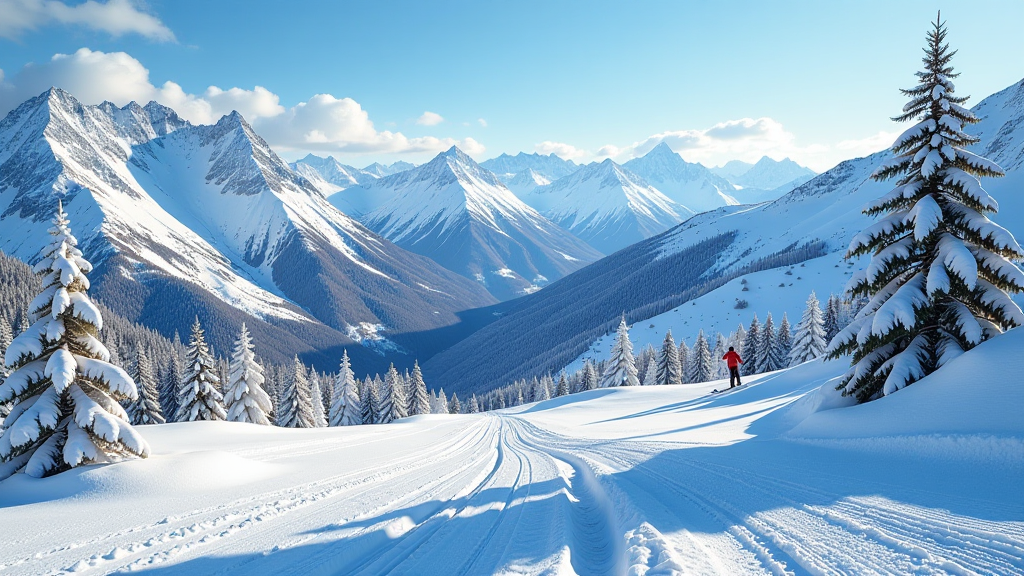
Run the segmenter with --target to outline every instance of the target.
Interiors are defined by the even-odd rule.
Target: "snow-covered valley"
[[[44,480],[19,475],[5,481],[0,492],[0,525],[8,527],[0,556],[0,574],[108,573],[142,569],[159,574],[748,574],[1024,574],[1024,505],[1018,496],[1024,467],[1024,393],[1010,359],[1024,346],[1024,331],[1014,330],[983,344],[900,394],[853,407],[831,391],[831,381],[848,367],[845,362],[815,362],[758,377],[734,392],[708,394],[723,383],[596,390],[481,415],[415,417],[392,425],[293,430],[223,422],[201,422],[139,427],[154,450],[150,459],[81,468]]]

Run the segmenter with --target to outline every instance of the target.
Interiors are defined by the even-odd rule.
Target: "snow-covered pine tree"
[[[745,355],[741,356],[743,362],[741,370],[742,374],[746,376],[753,375],[759,372],[757,359],[758,355],[759,343],[761,339],[761,329],[757,315],[755,313],[752,320],[744,341],[743,348]]]
[[[479,402],[475,394],[474,393],[467,404],[467,413],[473,414],[481,412]]]
[[[329,420],[330,426],[346,426],[362,424],[364,415],[354,376],[346,349],[343,353],[338,374],[337,374],[333,388]]]
[[[1000,166],[964,149],[980,140],[963,132],[963,125],[979,122],[972,112],[962,106],[968,98],[954,96],[953,71],[945,24],[938,17],[928,34],[923,70],[917,73],[919,85],[902,93],[911,99],[896,120],[917,122],[892,144],[893,157],[872,175],[878,181],[898,178],[894,189],[865,208],[865,214],[883,217],[854,237],[846,257],[872,256],[868,267],[852,276],[847,291],[855,297],[871,297],[859,314],[831,343],[827,352],[831,358],[852,354],[852,366],[837,387],[862,403],[897,391],[930,374],[985,339],[1024,323],[1024,314],[1006,293],[1024,291],[1024,274],[1010,260],[1024,258],[1024,252],[1012,235],[986,217],[999,207],[981,186],[978,178],[1003,176]]]
[[[392,363],[385,376],[381,397],[381,423],[391,423],[407,416],[407,412],[408,402],[405,393],[405,387],[399,374]]]
[[[841,330],[841,300],[834,294],[830,294],[829,298],[826,304],[823,321],[823,329],[825,333],[825,339],[827,345]]]
[[[462,407],[458,399],[457,394],[453,393],[450,400],[449,404],[449,414],[458,414],[462,413]]]
[[[243,322],[238,337],[235,342],[229,367],[228,383],[225,394],[225,401],[227,413],[227,420],[262,425],[270,425],[269,415],[273,409],[271,398],[263,388],[265,378],[262,367],[256,362],[252,340],[245,324]]]
[[[656,383],[660,385],[682,384],[682,369],[680,363],[680,355],[670,329],[666,333],[658,358],[657,363]]]
[[[534,401],[544,401],[551,398],[551,388],[553,384],[553,380],[549,374],[547,374],[540,378],[538,386],[535,390],[534,395]]]
[[[644,386],[653,386],[658,385],[657,375],[658,377],[658,368],[656,356],[650,356],[644,372],[644,377],[641,384]]]
[[[422,375],[422,371],[418,364],[418,360],[416,360],[409,380],[409,388],[410,394],[408,412],[409,415],[419,415],[431,413],[430,401],[429,394]]]
[[[183,381],[179,358],[175,352],[170,357],[163,371],[160,392],[160,401],[165,420],[169,422],[175,422],[179,411],[178,394]]]
[[[310,386],[306,374],[306,369],[296,355],[294,359],[294,366],[291,378],[287,381],[283,390],[278,412],[277,425],[281,427],[294,428],[311,428],[318,427],[316,423]]]
[[[681,340],[679,344],[678,354],[679,358],[681,377],[682,384],[691,382],[689,379],[689,368],[691,360],[691,349],[685,342],[685,340]]]
[[[719,379],[728,378],[729,376],[727,363],[722,360],[728,349],[728,345],[725,336],[719,332],[716,337],[715,345],[712,352],[713,375],[712,379]]]
[[[736,330],[730,335],[728,345],[734,347],[735,351],[743,358],[746,359],[744,347],[747,334],[746,328],[744,327],[742,323],[739,323]]]
[[[12,340],[13,336],[10,324],[4,315],[0,313],[0,358],[2,358],[6,351]],[[2,430],[4,421],[10,410],[10,404],[6,402],[0,402],[0,430]],[[8,374],[6,367],[0,364],[0,385],[2,385],[3,380]]]
[[[581,386],[584,391],[597,389],[599,385],[599,380],[597,371],[593,363],[590,359],[586,359],[584,366],[584,372]]]
[[[309,384],[313,414],[314,427],[327,427],[327,415],[324,407],[322,390],[319,375],[315,368],[311,368],[307,380]]]
[[[0,402],[14,404],[0,436],[0,480],[20,471],[35,477],[49,476],[80,465],[134,456],[149,456],[149,446],[128,422],[128,416],[117,402],[136,399],[136,385],[122,369],[109,363],[109,353],[96,337],[102,326],[102,315],[86,294],[89,284],[86,274],[93,268],[79,250],[60,202],[49,233],[53,238],[43,250],[33,270],[42,280],[43,290],[30,304],[26,314],[32,323],[7,347],[4,364],[13,370],[0,387]]]
[[[778,360],[780,369],[788,366],[790,355],[792,350],[793,342],[791,327],[786,313],[784,312],[783,318],[776,336],[776,349],[775,356]]]
[[[689,382],[696,383],[706,382],[712,380],[714,376],[714,365],[709,344],[702,330],[700,330],[691,353],[690,372],[688,378]]]
[[[438,414],[446,414],[450,413],[448,399],[442,387],[438,392],[437,399],[437,403],[436,407],[433,411],[433,413]]]
[[[153,375],[149,359],[141,345],[137,350],[133,373],[133,377],[138,390],[138,396],[126,409],[133,425],[162,424],[166,422],[162,413],[155,379]]]
[[[375,424],[377,421],[377,414],[371,398],[373,386],[372,380],[367,375],[359,386],[360,400],[362,411],[361,417],[364,424]]]
[[[792,350],[789,356],[789,365],[794,366],[815,359],[823,354],[827,343],[825,339],[824,323],[819,303],[813,290],[807,300],[805,310],[797,327]]]
[[[611,356],[601,384],[603,388],[618,386],[636,386],[640,384],[637,377],[637,372],[632,352],[632,344],[629,339],[628,328],[623,315],[617,330],[616,341],[611,352]]]
[[[521,406],[525,403],[521,389],[520,388],[517,392],[517,396],[515,401],[513,405],[516,406]]]
[[[760,329],[760,336],[758,340],[757,355],[757,372],[761,373],[778,370],[785,366],[785,362],[778,354],[778,335],[774,327],[774,322],[771,314],[769,311],[764,324]]]
[[[178,393],[178,410],[175,420],[179,422],[206,420],[223,420],[227,417],[223,404],[223,397],[218,389],[219,379],[216,375],[213,360],[210,356],[204,333],[198,318],[196,317],[191,332],[184,377]]]
[[[569,388],[567,379],[566,374],[562,372],[559,378],[556,389],[555,394],[556,397],[560,397],[565,396],[569,394]]]

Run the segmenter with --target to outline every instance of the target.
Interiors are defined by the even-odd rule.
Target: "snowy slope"
[[[728,180],[731,181],[735,178],[740,176],[752,168],[753,164],[737,160],[731,160],[722,166],[709,168],[711,172]]]
[[[416,165],[402,161],[397,161],[389,165],[384,165],[376,162],[364,167],[361,171],[369,174],[375,177],[380,178],[414,168]]]
[[[151,459],[80,469],[40,481],[19,475],[0,483],[0,525],[18,527],[0,548],[4,574],[80,573],[101,574],[143,569],[154,574],[515,574],[523,576],[649,574],[739,575],[822,574],[1018,574],[1024,572],[1024,509],[1016,488],[1024,471],[1024,421],[1018,416],[1024,397],[1011,364],[1001,361],[1024,350],[1024,331],[1016,330],[985,343],[907,389],[866,405],[846,407],[830,391],[830,381],[844,370],[842,363],[812,363],[752,380],[740,390],[718,395],[706,394],[724,383],[598,390],[478,416],[425,416],[381,426],[294,430],[221,422],[145,426],[140,429],[154,450]]]
[[[547,185],[551,183],[550,179],[535,171],[531,168],[524,171],[505,181],[507,187],[519,198],[523,200],[527,199],[529,194],[539,187]]]
[[[264,321],[290,333],[258,343],[264,346],[334,346],[352,341],[344,337],[350,326],[381,325],[390,332],[418,332],[456,322],[455,311],[494,302],[483,290],[427,260],[400,249],[334,209],[308,181],[292,171],[236,113],[225,117],[214,126],[190,126],[168,109],[153,103],[145,107],[83,106],[68,93],[54,89],[23,104],[0,123],[0,162],[4,173],[0,227],[0,248],[26,261],[34,258],[49,224],[56,196],[63,196],[75,231],[98,270],[93,276],[94,290],[117,311],[169,334],[185,328],[195,312],[202,312],[216,331],[233,332],[242,320]],[[382,284],[403,294],[401,303],[380,296]],[[123,298],[129,290],[136,298]]]
[[[534,291],[598,258],[599,254],[581,241],[552,223],[521,201],[490,172],[484,169],[455,146],[423,166],[380,179],[369,186],[352,188],[331,197],[332,203],[341,194],[360,195],[364,198],[389,198],[371,212],[364,215],[362,221],[388,239],[412,251],[429,257],[449,269],[479,282],[498,298],[507,299]]]
[[[609,160],[584,166],[575,172],[546,186],[537,187],[523,198],[527,204],[603,253],[611,254],[629,245],[662,232],[679,223],[693,213],[689,208],[674,202],[634,173]]]
[[[726,180],[714,174],[702,165],[688,163],[665,143],[660,143],[642,157],[633,159],[625,163],[624,167],[640,176],[672,200],[697,212],[701,212],[727,205],[732,205],[740,203],[732,196],[734,187]]]
[[[482,167],[496,174],[503,182],[507,183],[520,174],[529,170],[533,171],[549,181],[553,181],[575,172],[580,167],[571,160],[564,160],[554,154],[544,155],[537,153],[528,154],[523,151],[514,156],[504,153],[497,157],[481,162]]]

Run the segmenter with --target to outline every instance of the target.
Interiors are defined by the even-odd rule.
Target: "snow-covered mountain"
[[[557,371],[589,351],[607,349],[598,343],[592,350],[589,345],[613,329],[624,310],[629,321],[654,326],[636,345],[656,345],[669,327],[677,337],[692,339],[698,330],[732,330],[741,319],[748,323],[753,312],[788,313],[792,323],[798,319],[807,294],[814,289],[822,296],[843,290],[852,267],[840,261],[853,236],[873,221],[860,211],[869,202],[890,191],[894,182],[876,182],[869,177],[890,154],[886,151],[841,163],[775,201],[753,206],[728,206],[694,216],[675,228],[601,260],[521,302],[515,309],[425,364],[426,374],[450,391],[479,390],[520,377]],[[980,102],[974,110],[982,122],[965,128],[983,139],[975,148],[1005,168],[1007,177],[984,180],[983,186],[999,203],[1001,211],[992,218],[1019,238],[1024,237],[1024,168],[1024,85],[1022,81]],[[745,276],[765,288],[762,298],[743,291],[737,280]],[[742,319],[733,305],[748,294],[756,308],[749,308]],[[793,265],[793,275],[784,274]]]
[[[623,166],[640,176],[670,199],[697,212],[702,212],[720,207],[739,203],[732,195],[734,188],[730,182],[714,174],[700,163],[688,163],[665,143],[660,143],[642,157],[629,160]]]
[[[288,165],[296,172],[304,177],[317,187],[326,196],[352,186],[366,184],[380,177],[372,173],[338,162],[332,155],[325,158],[309,154],[307,156]]]
[[[764,155],[760,160],[744,172],[730,179],[733,184],[747,188],[755,188],[769,190],[775,189],[801,178],[809,179],[817,175],[814,171],[800,165],[788,158],[778,161]]]
[[[494,174],[484,169],[458,148],[453,147],[422,166],[383,178],[365,187],[355,187],[330,197],[333,203],[343,194],[381,202],[361,218],[365,224],[402,247],[429,257],[449,269],[479,282],[498,298],[507,299],[534,291],[599,258],[600,254],[572,235],[554,224],[517,198]]]
[[[538,153],[527,154],[523,151],[514,156],[504,153],[495,158],[483,161],[480,165],[494,173],[504,182],[508,183],[518,175],[526,171],[531,170],[549,181],[553,181],[575,172],[580,166],[571,160],[565,160],[552,153],[548,155],[542,155]]]
[[[738,160],[731,160],[722,166],[709,168],[711,172],[728,180],[731,182],[737,177],[741,176],[752,168],[754,164]]]
[[[415,167],[415,165],[404,161],[397,161],[389,165],[385,165],[375,162],[363,168],[362,171],[372,175],[378,178],[380,178],[411,169]]]
[[[667,230],[693,214],[692,210],[671,200],[639,176],[607,158],[604,162],[585,165],[575,172],[548,185],[538,187],[524,197],[525,201],[547,217],[603,253],[610,254],[629,245]]]
[[[512,178],[505,182],[507,187],[520,199],[524,199],[532,192],[539,187],[550,184],[551,180],[530,168],[513,176]]]
[[[250,324],[265,357],[284,357],[362,340],[368,325],[392,334],[423,331],[455,323],[460,309],[494,302],[482,289],[426,259],[402,250],[335,209],[309,181],[292,171],[236,112],[209,126],[192,126],[160,104],[84,106],[63,90],[52,89],[18,107],[0,122],[0,208],[0,248],[26,261],[33,261],[45,236],[57,197],[62,197],[76,233],[89,259],[98,266],[92,277],[94,293],[115,311],[169,334],[184,330],[197,312],[203,316],[219,348],[225,349],[242,319]]]

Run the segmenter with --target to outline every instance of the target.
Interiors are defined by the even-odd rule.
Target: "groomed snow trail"
[[[836,369],[811,365],[765,377],[739,390],[709,396],[710,385],[601,390],[490,414],[418,417],[392,425],[294,431],[231,423],[177,424],[142,428],[156,453],[150,460],[87,468],[42,481],[17,477],[0,484],[0,575],[139,572],[162,574],[658,575],[665,574],[1024,574],[1024,506],[1018,497],[1024,462],[1024,437],[1009,410],[958,392],[955,413],[970,415],[957,425],[934,406],[922,405],[937,417],[908,423],[884,414],[903,410],[895,403],[820,411],[818,387]],[[845,418],[890,429],[870,438],[812,433],[818,428],[842,429]],[[977,398],[999,393],[1011,406],[1024,399],[1011,385],[978,391]],[[923,383],[892,397],[911,403]],[[941,382],[931,389],[932,399],[946,395]]]

